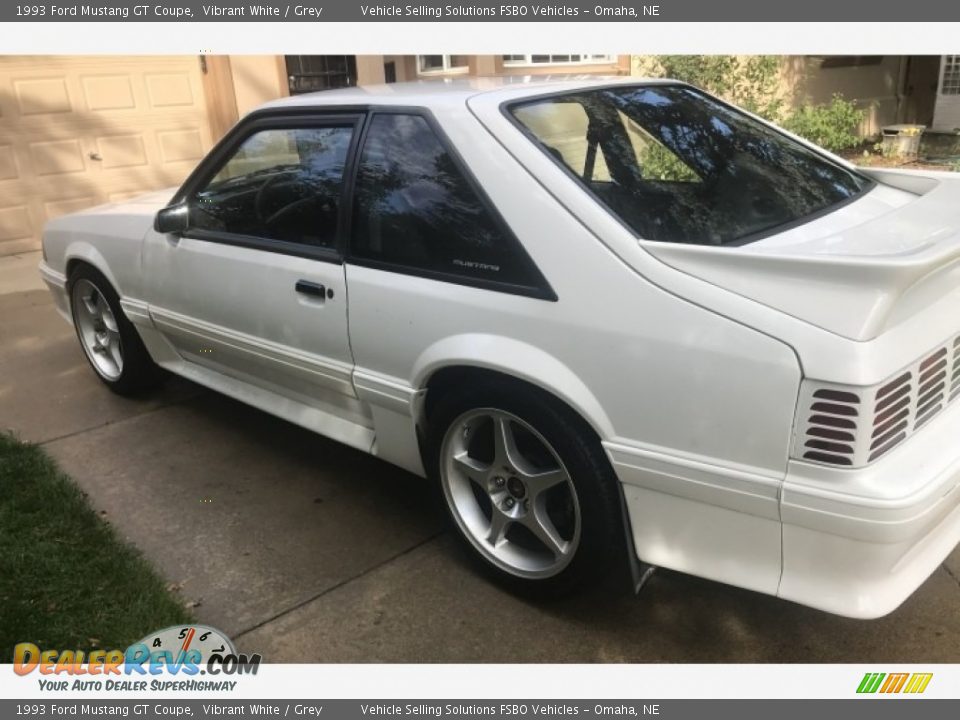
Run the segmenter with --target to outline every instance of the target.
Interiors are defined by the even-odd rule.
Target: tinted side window
[[[353,129],[349,127],[313,127],[298,129],[273,129],[260,131],[250,136],[224,164],[214,178],[190,199],[190,223],[193,228],[259,237],[321,247],[335,247],[338,217],[345,164]]]
[[[372,119],[362,152],[357,180],[352,252],[354,256],[418,269],[492,281],[531,286],[540,285],[541,278],[526,254],[502,228],[463,176],[426,119],[418,115],[376,114]]]

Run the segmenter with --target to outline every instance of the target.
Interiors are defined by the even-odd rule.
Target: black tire
[[[618,481],[593,429],[570,408],[546,392],[517,381],[496,379],[470,388],[447,391],[434,407],[430,417],[426,449],[428,472],[437,482],[442,503],[455,534],[468,554],[490,578],[513,593],[538,600],[560,597],[601,579],[609,572],[613,564],[624,560],[624,538]],[[561,461],[575,489],[580,515],[579,543],[567,565],[556,574],[537,578],[523,577],[497,565],[477,548],[460,525],[444,487],[442,454],[445,437],[455,422],[471,411],[488,408],[506,412],[528,424],[546,440]]]
[[[99,379],[111,390],[120,395],[127,396],[139,394],[156,386],[163,380],[164,375],[161,369],[154,363],[134,326],[126,317],[121,308],[117,292],[101,272],[89,265],[80,264],[69,275],[67,286],[73,324],[83,351],[91,367]],[[107,303],[116,323],[119,334],[122,357],[122,368],[117,377],[110,377],[97,367],[86,347],[78,319],[78,310],[74,302],[74,291],[80,280],[92,284]]]

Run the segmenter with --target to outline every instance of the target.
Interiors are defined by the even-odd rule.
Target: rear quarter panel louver
[[[852,468],[865,466],[877,460],[897,446],[935,417],[960,395],[960,336],[926,354],[879,385],[862,388],[805,380],[801,389],[793,446],[793,457],[818,464]]]

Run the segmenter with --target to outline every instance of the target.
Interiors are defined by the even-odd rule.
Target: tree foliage
[[[779,120],[783,110],[783,101],[780,95],[780,57],[769,55],[743,56],[723,55],[664,55],[657,58],[665,76],[690,83],[749,111],[774,121]]]
[[[658,75],[684,81],[777,124],[831,151],[838,151],[857,145],[861,140],[859,128],[864,118],[864,111],[837,93],[828,104],[818,105],[806,104],[792,110],[785,101],[781,78],[781,57],[768,55],[741,56],[729,55],[664,55],[641,58],[636,69],[643,74]]]

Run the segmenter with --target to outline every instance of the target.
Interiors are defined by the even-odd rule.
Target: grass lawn
[[[119,539],[113,529],[94,513],[81,490],[65,476],[40,447],[20,442],[0,432],[0,663],[11,662],[15,643],[32,641],[42,649],[124,649],[153,630],[191,620],[188,612],[136,550]]]

